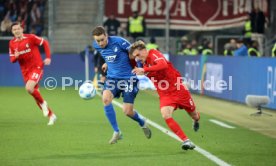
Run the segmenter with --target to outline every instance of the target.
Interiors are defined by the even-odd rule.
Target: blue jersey
[[[241,47],[234,51],[234,56],[248,56],[248,51],[247,47],[243,44]]]
[[[132,68],[128,53],[129,46],[130,48],[130,43],[126,40],[123,38],[116,36],[111,36],[109,37],[108,38],[108,43],[106,47],[105,48],[101,48],[96,42],[96,41],[93,42],[93,46],[101,55],[105,60],[107,64],[108,68],[107,73],[107,77],[111,78],[120,79],[127,79],[136,75],[132,74]]]

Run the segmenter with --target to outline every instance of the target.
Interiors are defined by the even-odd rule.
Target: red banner
[[[170,13],[170,29],[195,30],[213,30],[232,27],[242,26],[246,17],[247,13],[251,11],[256,5],[262,10],[267,17],[268,13],[268,0],[169,0],[168,5],[166,0],[105,0],[105,16],[107,17],[112,14],[119,20],[122,22],[127,22],[127,18],[132,15],[132,11],[138,11],[143,17],[144,15],[148,28],[165,28],[166,19],[165,21],[166,13],[166,9],[168,6]]]

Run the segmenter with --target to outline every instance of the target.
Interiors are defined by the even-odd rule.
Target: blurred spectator
[[[7,13],[9,16],[11,21],[14,22],[16,21],[17,15],[18,14],[17,7],[14,1],[9,1],[8,8],[8,12]]]
[[[210,41],[206,41],[204,44],[202,52],[202,55],[213,55],[213,51],[212,50],[213,46],[211,42]]]
[[[230,43],[233,50],[237,49],[237,43],[236,39],[230,39]]]
[[[6,15],[3,21],[1,21],[1,35],[5,36],[10,35],[11,35],[10,26],[11,28],[12,22],[9,17],[9,15]]]
[[[209,40],[205,38],[203,38],[200,43],[197,47],[197,50],[199,55],[202,54],[202,53],[204,49],[207,45],[209,42]]]
[[[128,19],[127,29],[128,31],[128,36],[131,36],[135,42],[138,37],[141,37],[145,36],[146,29],[146,25],[144,17],[139,15],[138,12],[139,11],[133,11],[133,16],[130,16]]]
[[[104,22],[103,26],[105,27],[108,34],[108,35],[113,36],[118,35],[118,31],[120,27],[120,22],[116,19],[114,15],[110,15],[110,17]]]
[[[258,42],[256,41],[252,41],[251,45],[248,49],[248,55],[251,56],[256,56],[261,57],[261,55],[259,51],[258,50]]]
[[[255,7],[253,11],[250,14],[251,19],[252,23],[252,31],[255,33],[264,34],[264,32],[266,20],[264,13],[262,12],[258,6],[256,7]]]
[[[146,48],[147,50],[154,49],[159,50],[159,47],[156,43],[155,37],[152,36],[150,39],[150,42],[146,44]]]
[[[186,47],[189,41],[187,36],[183,36],[182,38],[181,36],[180,43],[180,47],[177,54],[182,55],[183,55],[183,51]]]
[[[223,52],[224,56],[233,56],[234,55],[234,51],[235,51],[237,47],[237,43],[235,39],[230,39],[229,43],[226,43],[224,46],[224,54]]]
[[[276,55],[276,43],[275,43],[272,49],[272,57],[275,57]]]
[[[6,22],[7,20],[6,16],[9,17],[10,21],[13,22],[17,21],[21,22],[23,28],[26,33],[30,33],[30,32],[40,36],[41,34],[42,36],[43,28],[43,14],[45,9],[46,1],[47,0],[0,0],[0,20],[2,24],[2,21]],[[9,35],[9,32],[7,28],[5,34]]]
[[[34,3],[33,5],[30,13],[31,17],[31,23],[30,25],[33,31],[34,30],[36,31],[34,32],[33,33],[39,36],[42,34],[43,28],[42,24],[41,23],[41,13],[37,3]]]
[[[186,46],[186,48],[184,49],[182,54],[185,55],[193,55],[191,56],[197,55],[197,50],[193,48],[191,43],[187,43]]]
[[[244,43],[243,39],[239,39],[237,43],[237,50],[234,51],[234,56],[248,56],[248,49],[246,45]]]
[[[124,37],[128,36],[127,35],[127,23],[122,23],[120,28],[119,29],[119,33],[118,31],[119,35],[119,36]]]
[[[232,43],[226,43],[224,46],[224,56],[233,56],[234,55],[234,51],[232,50],[234,50],[231,44]]]
[[[250,14],[248,14],[246,18],[245,24],[244,25],[243,34],[245,38],[251,38],[252,30],[252,23],[250,18]]]

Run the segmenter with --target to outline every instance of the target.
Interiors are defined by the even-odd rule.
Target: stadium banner
[[[214,97],[222,99],[244,103],[245,101],[246,95],[264,95],[270,97],[270,102],[267,106],[267,108],[274,109],[276,110],[276,58],[239,57],[209,56],[176,56],[170,55],[170,60],[181,73],[186,84],[189,88],[191,92]],[[52,55],[52,64],[49,66],[45,66],[43,79],[40,82],[41,87],[50,88],[59,87],[64,84],[64,90],[68,87],[73,87],[77,89],[85,80],[85,66],[80,56],[76,54],[69,55]],[[24,86],[23,79],[21,73],[20,68],[18,63],[13,64],[10,62],[8,54],[0,54],[0,86]],[[150,81],[146,77],[140,76],[141,87],[145,89],[152,89],[154,88]],[[93,70],[93,66],[90,66],[90,78],[93,79],[94,72]],[[92,61],[92,57],[90,57],[90,61]]]
[[[276,59],[274,58],[241,57],[233,57],[211,56],[170,56],[171,61],[175,66],[181,73],[189,88],[191,92],[214,97],[238,102],[245,103],[246,95],[255,95],[268,96],[270,99],[270,103],[265,107],[276,110]]]
[[[165,18],[166,12],[166,7],[169,7],[170,15],[170,29],[195,30],[213,30],[227,28],[232,27],[243,26],[248,12],[252,12],[251,11],[254,5],[258,5],[267,17],[269,12],[268,7],[268,0],[170,0],[168,5],[165,0],[105,0],[105,9],[104,13],[105,17],[113,15],[121,22],[127,22],[128,17],[132,15],[132,11],[138,11],[141,15],[145,17],[147,28],[157,28],[164,29],[166,22]]]

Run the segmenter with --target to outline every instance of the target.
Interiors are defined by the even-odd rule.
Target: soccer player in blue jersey
[[[103,26],[98,26],[91,32],[95,40],[93,43],[93,47],[98,51],[105,60],[106,63],[102,66],[103,70],[107,70],[107,76],[104,84],[102,100],[104,105],[104,111],[106,116],[114,131],[111,140],[108,142],[111,144],[117,143],[117,141],[123,137],[117,123],[116,116],[112,103],[113,98],[119,98],[122,94],[123,100],[123,110],[126,115],[135,121],[140,125],[143,130],[145,135],[148,139],[151,138],[151,130],[147,126],[144,119],[139,116],[138,112],[133,110],[133,106],[135,98],[139,90],[137,86],[138,81],[136,76],[131,72],[132,70],[131,62],[130,61],[128,51],[130,44],[127,40],[121,37],[115,36],[108,36]]]

